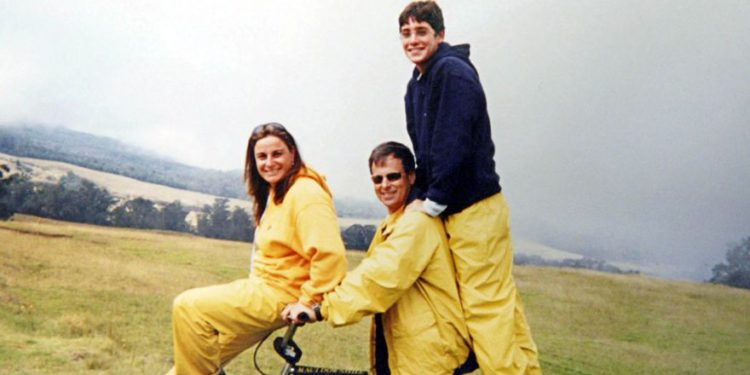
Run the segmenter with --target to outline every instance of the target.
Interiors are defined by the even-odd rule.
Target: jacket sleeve
[[[309,305],[322,300],[323,293],[330,291],[343,279],[347,269],[347,264],[344,245],[340,235],[340,231],[336,215],[331,203],[326,199],[318,199],[308,203],[297,213],[295,225],[302,247],[303,256],[310,260],[309,280],[305,281],[301,286],[300,302]]]
[[[407,86],[407,92],[404,99],[405,103],[406,127],[413,149],[414,155],[420,155],[420,146],[415,131],[415,116],[413,104],[414,94],[413,84],[411,81]],[[416,199],[424,199],[426,192],[422,185],[424,184],[426,177],[426,172],[418,167],[416,171],[417,176],[416,180],[416,184],[412,186],[409,197],[409,201]]]
[[[471,77],[456,71],[455,63],[447,62],[435,78],[433,90],[434,95],[439,95],[435,117],[430,154],[431,168],[426,197],[437,203],[446,204],[461,180],[459,174],[471,155],[474,127],[482,111],[485,99],[481,85]]]
[[[326,294],[322,307],[323,314],[328,322],[334,326],[348,325],[357,322],[367,315],[386,311],[411,287],[423,272],[439,245],[439,234],[429,226],[425,225],[429,219],[424,213],[405,213],[386,241],[374,244],[368,252],[368,257],[364,259],[356,269],[348,273],[342,283],[331,293]]]

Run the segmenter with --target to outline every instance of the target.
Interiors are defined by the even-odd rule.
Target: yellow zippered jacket
[[[342,240],[330,190],[324,177],[311,168],[307,167],[301,169],[293,181],[282,202],[278,205],[273,202],[273,193],[270,194],[268,204],[256,229],[255,236],[256,248],[253,263],[253,273],[274,287],[296,298],[303,304],[309,305],[322,300],[322,294],[333,289],[343,278],[347,269],[344,244]]]
[[[455,278],[455,271],[442,221],[420,212],[404,212],[403,208],[385,219],[378,228],[365,258],[358,267],[349,273],[335,290],[326,294],[321,311],[326,320],[335,327],[354,323],[371,314],[382,313],[383,329],[388,352],[388,364],[392,374],[450,374],[466,360],[469,354],[470,341],[459,299]],[[375,340],[373,335],[371,350],[372,370],[375,374]]]

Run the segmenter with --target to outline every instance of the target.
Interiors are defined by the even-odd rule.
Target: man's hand
[[[420,199],[416,199],[409,203],[406,208],[405,211],[416,212],[424,212],[423,206],[424,202],[424,201]]]
[[[287,322],[292,322],[298,325],[302,325],[307,322],[317,322],[316,315],[313,309],[303,304],[298,302],[299,303],[288,304],[283,310],[281,314],[281,319]],[[300,315],[304,312],[307,316],[307,320],[304,321],[300,319]]]

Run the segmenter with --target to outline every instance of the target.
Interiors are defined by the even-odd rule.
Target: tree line
[[[553,267],[578,268],[610,273],[621,274],[639,274],[639,271],[630,269],[624,270],[603,260],[587,257],[576,259],[568,258],[560,260],[549,259],[545,259],[537,255],[514,254],[514,264],[521,265],[546,266]]]
[[[238,207],[230,209],[227,198],[216,198],[212,205],[205,205],[198,211],[197,218],[192,226],[186,219],[190,210],[177,201],[163,205],[141,197],[121,201],[99,186],[70,172],[55,183],[32,182],[26,174],[9,175],[10,170],[0,169],[0,219],[7,219],[15,212],[60,220],[106,226],[164,230],[191,233],[211,238],[250,242],[254,240],[255,225],[251,217],[245,210]],[[375,232],[375,226],[354,224],[341,232],[342,238],[347,248],[353,250],[366,250]]]
[[[60,127],[51,127],[39,125],[9,124],[0,124],[0,152],[18,156],[65,162],[91,169],[129,177],[139,180],[181,189],[205,193],[217,196],[244,199],[247,193],[244,185],[242,169],[227,171],[199,168],[183,164],[110,138],[97,136]],[[379,203],[366,200],[348,198],[342,200],[336,199],[335,203],[339,215],[343,217],[357,217],[376,218],[384,216],[386,212]]]
[[[177,201],[164,205],[140,197],[121,202],[106,190],[89,181],[70,172],[55,183],[32,182],[27,175],[16,175],[4,179],[0,187],[0,219],[6,219],[16,212],[60,220],[98,225],[147,229],[154,229],[193,233],[204,237],[251,242],[254,237],[254,226],[250,215],[244,210],[238,207],[230,210],[226,198],[217,198],[212,205],[205,205],[199,212],[197,224],[194,228],[185,221],[190,210]]]
[[[737,243],[729,245],[725,256],[726,260],[725,262],[715,265],[712,269],[713,276],[709,281],[713,283],[717,283],[741,288],[750,289],[750,235]]]
[[[204,237],[251,242],[254,238],[255,227],[250,215],[243,209],[236,207],[230,210],[227,198],[217,198],[212,205],[205,205],[200,209],[195,226],[189,225],[185,218],[191,211],[178,201],[166,204],[158,204],[150,200],[139,197],[122,202],[99,186],[70,172],[55,183],[32,182],[28,176],[13,170],[6,164],[0,164],[0,219],[7,219],[17,212],[60,220],[108,226],[164,230],[193,233]],[[750,236],[727,248],[725,262],[715,265],[712,269],[713,275],[709,282],[750,289]],[[603,261],[587,258],[576,260],[550,261],[539,257],[516,254],[514,263],[544,266],[583,268],[614,273],[633,273],[637,271],[619,269]],[[341,232],[346,247],[351,250],[366,250],[375,234],[376,226],[354,224]]]

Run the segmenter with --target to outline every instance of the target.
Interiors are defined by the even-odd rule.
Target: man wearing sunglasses
[[[415,160],[409,148],[397,142],[388,142],[375,147],[369,159],[371,177],[376,195],[390,213],[378,228],[365,258],[356,269],[348,273],[340,285],[325,295],[322,304],[311,309],[301,304],[289,305],[282,313],[282,319],[299,322],[298,317],[303,311],[314,321],[325,319],[333,326],[341,326],[357,322],[367,315],[374,314],[371,344],[372,372],[376,374],[459,374],[473,370],[477,366],[470,357],[470,344],[455,281],[455,271],[441,220],[419,212],[405,212],[405,207],[415,180]]]
[[[444,42],[445,28],[441,8],[433,1],[416,1],[407,5],[399,17],[399,30],[402,47],[406,56],[415,66],[405,95],[406,125],[417,158],[416,183],[413,193],[416,199],[408,208],[443,218],[456,270],[462,305],[479,366],[485,374],[541,374],[537,352],[512,275],[513,251],[510,231],[508,207],[502,194],[498,175],[495,170],[494,151],[486,98],[476,69],[469,58],[469,44],[452,46]]]

